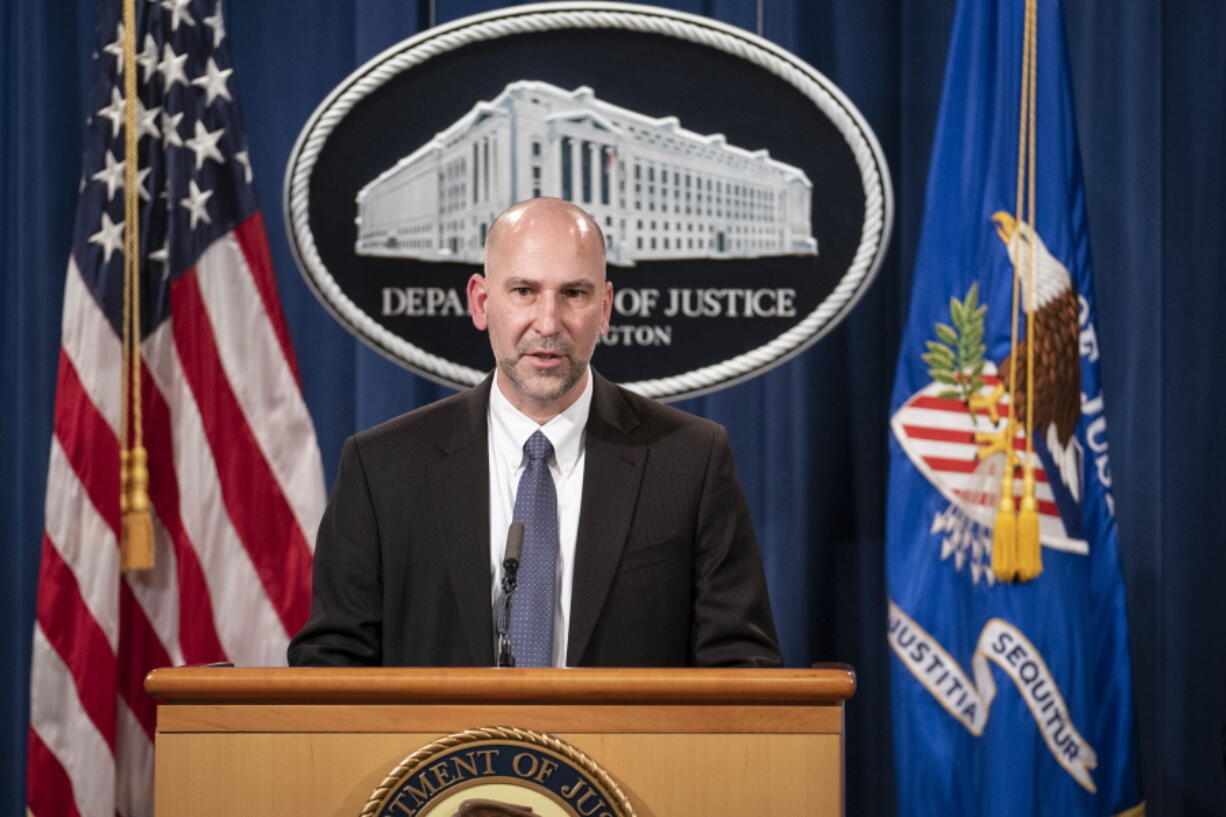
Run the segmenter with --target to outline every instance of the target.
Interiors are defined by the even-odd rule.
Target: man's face
[[[488,330],[498,369],[498,382],[504,394],[520,411],[542,423],[564,410],[578,397],[586,383],[584,375],[598,337],[608,329],[612,302],[612,287],[605,279],[599,235],[569,212],[548,212],[544,215],[530,213],[490,242],[485,276],[475,275],[469,280],[468,293],[474,326]]]

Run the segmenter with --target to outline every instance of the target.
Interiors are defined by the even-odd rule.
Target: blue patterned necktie
[[[518,585],[511,607],[509,634],[512,652],[518,667],[552,667],[554,615],[556,595],[556,567],[559,544],[557,494],[547,461],[553,454],[553,445],[539,429],[525,442],[524,449],[528,462],[519,483],[512,520],[522,522],[525,528],[522,556],[518,574]]]

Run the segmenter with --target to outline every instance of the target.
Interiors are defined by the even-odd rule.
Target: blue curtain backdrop
[[[1226,167],[1226,4],[1209,0],[1162,4],[1085,0],[1065,9],[1090,219],[1115,493],[1129,606],[1144,788],[1153,815],[1226,815],[1222,730],[1226,717],[1226,536],[1220,514],[1226,495],[1223,434],[1214,431],[1216,408],[1226,404],[1222,367],[1226,342]],[[788,663],[841,660],[857,666],[860,687],[847,712],[848,814],[893,814],[883,580],[887,405],[921,218],[924,185],[954,0],[672,0],[661,5],[709,16],[759,33],[817,66],[847,93],[877,132],[892,167],[898,206],[892,249],[876,283],[848,320],[811,350],[759,379],[682,405],[729,427],[763,547],[775,611]],[[77,191],[87,67],[96,13],[93,0],[5,0],[0,11],[0,238],[3,332],[0,354],[0,528],[9,544],[0,589],[0,812],[22,813],[29,659],[63,282]],[[444,395],[446,390],[404,372],[352,338],[315,301],[290,261],[279,196],[287,154],[306,117],[337,82],[377,52],[430,25],[502,5],[488,0],[249,0],[226,3],[227,26],[282,295],[330,480],[345,435]]]

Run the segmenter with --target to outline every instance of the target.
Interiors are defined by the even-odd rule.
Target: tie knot
[[[553,447],[549,440],[542,432],[538,430],[529,437],[524,446],[524,452],[530,461],[537,461],[546,459],[553,454]]]

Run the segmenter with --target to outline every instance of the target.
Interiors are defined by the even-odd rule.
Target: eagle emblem
[[[1025,262],[1025,244],[1032,244],[1036,267],[1036,285],[1033,300],[1029,297],[1029,275],[1021,275],[1024,309],[1033,306],[1035,328],[1034,425],[1073,499],[1081,500],[1082,451],[1075,435],[1081,409],[1080,382],[1078,303],[1077,294],[1067,268],[1050,253],[1040,237],[1026,225],[1019,225],[1008,213],[998,212],[992,217],[998,226],[997,233],[1004,244],[1015,267]],[[1020,338],[1015,351],[998,364],[1002,383],[1009,383],[1011,367],[1017,366],[1017,394],[1012,396],[1011,403],[1017,406],[1018,423],[1024,424],[1026,407],[1026,338]]]
[[[1044,547],[1085,555],[1089,553],[1080,515],[1084,455],[1076,431],[1081,412],[1078,296],[1067,268],[1049,252],[1040,235],[1004,211],[992,215],[993,227],[1019,277],[1020,324],[1033,326],[1033,354],[1026,348],[1032,337],[1020,337],[1001,360],[988,360],[985,327],[989,303],[979,303],[979,284],[973,284],[962,299],[951,298],[949,323],[938,323],[922,357],[932,380],[903,403],[890,420],[893,433],[910,460],[949,503],[933,516],[932,532],[941,536],[940,556],[977,582],[995,583],[1000,577],[992,570],[993,534],[1000,511],[1002,491],[1007,484],[1019,506],[1023,497],[1023,472],[1028,464],[1034,477],[1033,499],[1038,519],[1038,542]],[[1033,423],[1027,423],[1027,360],[1033,358]],[[1026,428],[1034,429],[1028,447]]]

